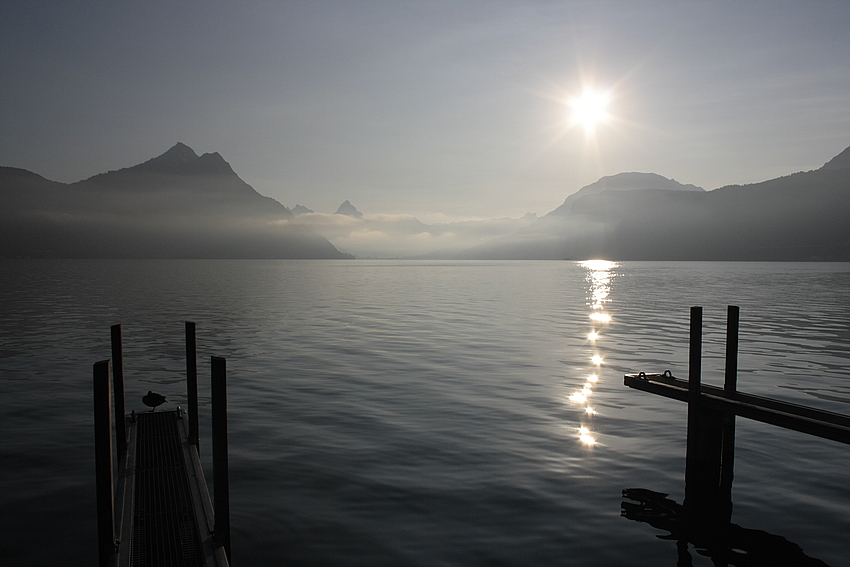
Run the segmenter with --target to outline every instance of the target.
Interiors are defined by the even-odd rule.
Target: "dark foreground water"
[[[705,306],[704,379],[722,383],[725,305],[741,306],[740,389],[850,414],[850,264],[482,262],[308,261],[1,261],[0,266],[0,562],[4,565],[91,565],[96,563],[91,365],[110,356],[109,325],[123,323],[128,409],[142,410],[141,397],[150,388],[185,407],[183,320],[197,322],[202,424],[209,422],[209,355],[226,356],[229,374],[231,495],[234,565],[445,566],[507,565],[677,565],[676,542],[658,538],[666,532],[620,516],[621,489],[639,487],[667,493],[682,502],[686,424],[686,405],[623,387],[623,373],[671,371],[684,379],[687,374],[688,307]],[[733,523],[782,536],[830,566],[850,565],[849,446],[739,419]],[[712,565],[691,546],[693,565]],[[202,453],[209,458],[209,434],[203,429]]]

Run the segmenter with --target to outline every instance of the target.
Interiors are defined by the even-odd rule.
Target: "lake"
[[[0,552],[4,565],[91,565],[96,563],[92,363],[110,358],[110,324],[123,324],[127,410],[145,410],[140,397],[150,389],[168,396],[167,410],[186,403],[183,330],[186,319],[197,323],[200,388],[201,449],[209,477],[209,356],[227,357],[228,379],[233,565],[445,566],[512,565],[676,565],[682,551],[657,528],[620,516],[623,488],[644,488],[665,493],[681,504],[683,495],[687,405],[623,386],[624,373],[666,371],[687,379],[689,307],[704,306],[703,381],[722,385],[726,305],[742,308],[738,389],[850,415],[850,263],[800,263],[348,261],[4,260],[0,262],[0,350],[2,433],[0,448]],[[783,537],[827,565],[848,565],[850,446],[738,419],[732,522]],[[713,565],[692,546],[687,551],[694,565]]]

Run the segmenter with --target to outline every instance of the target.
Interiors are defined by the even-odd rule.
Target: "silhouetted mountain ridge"
[[[53,182],[26,170],[0,167],[0,216],[3,241],[0,245],[0,256],[41,257],[173,257],[341,258],[350,256],[340,253],[323,237],[306,227],[288,225],[293,213],[275,200],[261,195],[241,179],[219,153],[198,154],[184,144],[178,143],[163,154],[138,165],[105,173],[71,184]]]
[[[850,146],[822,166],[821,169],[843,169],[850,168]]]
[[[564,204],[547,214],[561,217],[570,214],[573,204],[578,200],[591,195],[595,195],[607,191],[634,191],[655,190],[705,192],[703,188],[691,184],[685,185],[673,180],[654,173],[627,172],[614,175],[602,177],[598,181],[584,187],[575,193],[567,197]]]
[[[345,200],[338,208],[334,214],[337,214],[355,217],[356,218],[362,218],[363,214],[352,205],[349,200]]]
[[[814,260],[850,261],[850,167],[844,166],[850,158],[849,148],[820,169],[798,173],[754,184],[726,186],[712,191],[703,191],[698,188],[682,190],[660,176],[641,174],[643,181],[655,181],[651,185],[623,190],[610,187],[613,176],[584,188],[567,198],[565,203],[524,230],[463,252],[458,258],[495,259],[526,259],[603,258],[615,260]],[[617,181],[629,186],[628,178]]]

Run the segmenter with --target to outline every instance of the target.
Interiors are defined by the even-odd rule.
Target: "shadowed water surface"
[[[0,492],[1,553],[15,565],[84,565],[96,562],[90,366],[110,356],[109,325],[123,323],[128,409],[145,410],[140,398],[150,389],[167,395],[170,403],[185,406],[183,320],[197,322],[202,426],[209,421],[209,355],[227,357],[229,381],[233,556],[235,565],[676,565],[676,544],[656,538],[664,532],[620,517],[621,489],[642,487],[683,497],[686,405],[623,387],[623,373],[670,371],[685,379],[689,306],[705,306],[704,380],[722,384],[726,304],[741,306],[740,389],[847,414],[850,407],[850,265],[836,264],[314,261],[3,261],[1,279],[0,366],[3,386]],[[845,489],[850,447],[739,419],[733,522],[786,537],[829,565],[846,565],[846,541],[850,533],[850,497]],[[202,428],[202,457],[209,459],[209,432]],[[694,552],[694,565],[712,564]],[[63,526],[44,537],[44,525]]]

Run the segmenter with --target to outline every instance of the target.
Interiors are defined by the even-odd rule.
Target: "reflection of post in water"
[[[726,357],[724,388],[701,384],[701,343],[702,307],[691,308],[689,363],[689,381],[677,379],[670,373],[625,375],[626,386],[688,402],[687,445],[685,480],[685,498],[682,506],[667,498],[667,494],[644,489],[625,489],[622,496],[639,503],[623,502],[621,514],[629,519],[645,522],[671,533],[665,539],[676,539],[680,565],[692,565],[687,543],[695,545],[701,554],[710,556],[716,565],[781,566],[826,565],[821,561],[807,557],[799,546],[781,537],[758,530],[746,529],[731,523],[735,433],[735,418],[740,416],[850,445],[850,416],[843,415],[763,397],[737,392],[737,364],[739,308],[731,305],[728,309]]]
[[[677,567],[692,566],[692,558],[688,549],[689,544],[694,546],[700,555],[708,556],[715,565],[749,567],[828,567],[823,561],[807,556],[799,545],[783,537],[760,530],[744,528],[730,522],[719,521],[714,523],[694,522],[693,516],[683,506],[668,498],[667,494],[639,488],[623,489],[623,497],[636,502],[621,502],[621,515],[631,520],[647,523],[655,528],[669,532],[669,535],[657,537],[676,541],[678,556]]]

